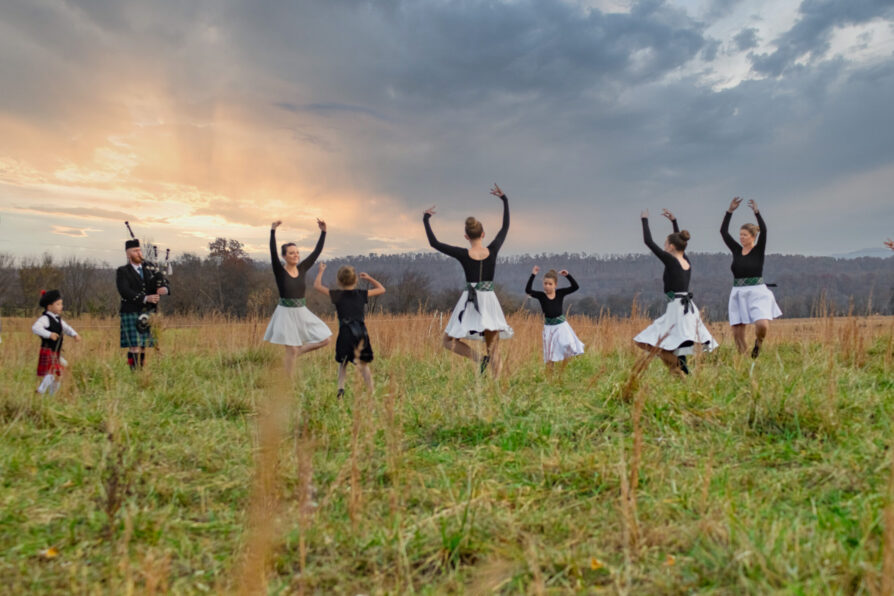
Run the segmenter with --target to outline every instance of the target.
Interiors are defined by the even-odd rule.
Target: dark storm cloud
[[[743,51],[751,49],[758,45],[758,37],[756,28],[745,28],[738,33],[733,39],[736,47],[739,51]]]
[[[894,4],[889,0],[804,0],[799,7],[799,19],[792,28],[773,41],[777,49],[771,53],[750,55],[754,70],[764,75],[779,76],[799,59],[808,54],[821,57],[829,48],[830,38],[835,29],[843,26],[864,24],[876,20],[894,18]]]
[[[704,82],[722,45],[704,33],[714,20],[734,13],[741,0],[714,0],[700,22],[672,3],[655,0],[636,2],[628,13],[609,14],[557,0],[485,1],[407,1],[127,2],[111,1],[39,5],[21,1],[3,8],[0,42],[0,81],[6,82],[0,104],[7,112],[54,120],[72,106],[104,102],[90,93],[98,80],[142,69],[166,82],[165,88],[189,114],[222,98],[248,107],[259,135],[275,129],[291,131],[296,144],[330,155],[335,165],[318,175],[386,196],[412,213],[439,201],[447,218],[496,208],[487,196],[488,185],[498,180],[512,196],[518,219],[561,226],[562,234],[509,238],[508,251],[574,249],[615,253],[639,248],[636,219],[640,207],[670,205],[692,214],[705,210],[704,204],[740,192],[772,197],[783,207],[787,195],[826,187],[836,181],[894,162],[894,140],[884,126],[894,92],[894,66],[890,59],[871,66],[819,58],[837,27],[894,18],[891,0],[804,1],[794,26],[773,40],[774,52],[751,56],[757,77],[718,91]],[[744,52],[758,47],[758,30],[740,28],[728,47]],[[235,222],[251,217],[234,206],[229,212]],[[853,217],[843,208],[829,210],[829,218]],[[796,69],[790,66],[810,52],[814,58]],[[698,74],[691,66],[698,59],[708,63]]]

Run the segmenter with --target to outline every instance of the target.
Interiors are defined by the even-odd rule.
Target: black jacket
[[[143,266],[144,275],[142,279],[130,263],[118,268],[116,272],[116,285],[121,298],[119,313],[130,313],[153,312],[157,309],[157,305],[149,303],[144,303],[144,298],[148,295],[155,294],[160,287],[168,287],[167,280],[159,273],[154,273],[147,269],[144,261]]]

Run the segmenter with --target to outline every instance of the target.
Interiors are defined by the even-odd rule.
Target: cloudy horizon
[[[724,251],[718,229],[729,200],[736,195],[756,199],[769,226],[769,252],[828,255],[875,247],[894,234],[894,138],[887,123],[894,90],[894,5],[888,0],[756,0],[543,0],[226,2],[42,1],[14,0],[0,9],[0,252],[21,256],[72,254],[113,263],[122,260],[126,218],[138,234],[178,253],[203,253],[214,236],[238,239],[256,258],[264,258],[270,220],[285,220],[280,236],[309,249],[316,239],[315,217],[325,218],[330,229],[325,255],[429,251],[420,219],[423,208],[439,205],[433,224],[441,240],[459,244],[466,215],[478,215],[493,234],[499,224],[499,202],[487,193],[496,181],[510,197],[512,224],[503,254],[558,252],[609,254],[644,252],[638,220],[641,209],[650,209],[655,234],[667,229],[659,210],[670,207],[693,236],[691,251]],[[733,221],[737,227],[751,213],[743,205]]]

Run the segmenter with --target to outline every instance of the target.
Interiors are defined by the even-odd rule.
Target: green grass
[[[328,348],[300,359],[298,379],[289,390],[277,471],[274,548],[267,575],[269,592],[364,593],[522,592],[745,593],[873,593],[880,578],[894,395],[889,337],[868,341],[859,363],[837,344],[772,338],[757,363],[735,356],[728,345],[698,361],[686,381],[671,379],[656,360],[644,374],[643,447],[637,503],[639,540],[632,549],[625,543],[620,501],[620,463],[632,458],[631,405],[620,400],[620,389],[638,355],[630,346],[589,353],[569,364],[562,382],[550,381],[539,362],[534,332],[507,343],[511,372],[499,384],[478,376],[473,366],[438,350],[437,336],[422,338],[416,351],[378,352],[373,368],[378,390],[372,399],[359,394],[361,383],[352,374],[346,399],[335,400],[335,364]],[[4,338],[0,398],[0,581],[4,591],[37,593],[142,591],[153,585],[179,593],[225,592],[237,585],[259,442],[257,421],[278,392],[279,352],[270,346],[219,339],[174,348],[202,330],[169,330],[165,356],[150,355],[150,371],[131,375],[119,353],[96,342],[69,352],[72,368],[62,393],[52,398],[34,395],[34,338]],[[110,474],[119,474],[123,502],[110,524],[102,505]],[[313,508],[302,512],[301,458],[312,463]],[[359,495],[351,508],[351,449],[356,453]],[[302,541],[306,547],[306,569],[300,574]],[[59,551],[55,558],[40,555],[51,546]]]

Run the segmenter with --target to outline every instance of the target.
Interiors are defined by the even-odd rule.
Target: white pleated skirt
[[[730,325],[751,324],[759,320],[768,320],[780,317],[782,313],[775,299],[773,292],[764,284],[758,285],[733,287],[730,295],[728,308]]]
[[[649,326],[634,338],[634,342],[641,342],[665,350],[672,351],[679,356],[693,353],[696,344],[701,345],[703,351],[712,351],[718,345],[702,321],[697,306],[691,301],[689,312],[684,314],[684,307],[679,299],[675,299],[667,304],[666,312]],[[666,335],[664,339],[659,343],[659,339]]]
[[[468,292],[466,289],[462,294],[453,311],[445,329],[445,333],[452,338],[484,340],[483,331],[499,331],[501,340],[511,338],[514,332],[506,320],[498,299],[494,291],[477,290],[478,308],[477,310],[472,302],[467,303]],[[461,320],[460,313],[464,313]]]
[[[333,334],[328,326],[305,306],[287,307],[280,304],[276,308],[269,323],[264,336],[264,340],[274,344],[292,346],[298,346],[320,342]]]
[[[557,325],[544,325],[543,332],[543,358],[544,362],[558,362],[567,358],[583,354],[585,349],[584,345],[576,335],[569,323],[565,321]]]

